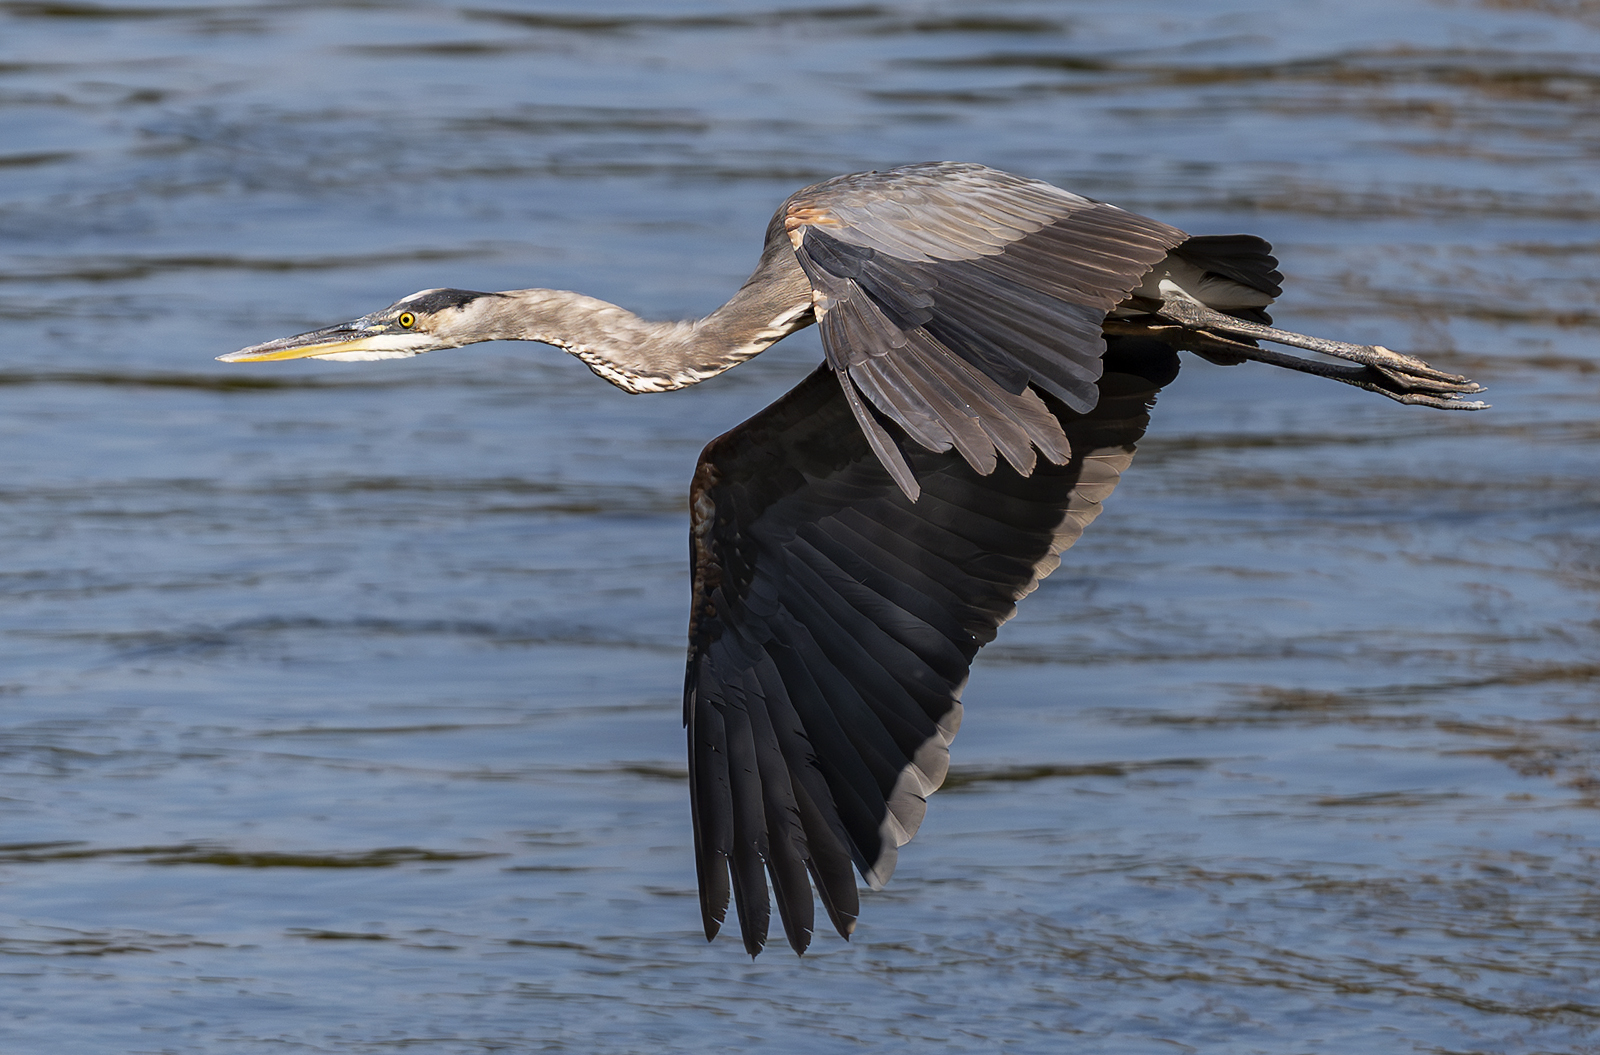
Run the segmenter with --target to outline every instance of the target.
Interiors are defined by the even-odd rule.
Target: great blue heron
[[[812,322],[819,324],[827,363],[782,399],[704,449],[691,487],[693,591],[684,711],[700,900],[708,940],[721,929],[731,889],[748,953],[764,947],[769,923],[768,878],[790,946],[803,953],[812,938],[814,886],[836,930],[848,939],[860,910],[852,863],[874,889],[883,885],[945,776],[970,661],[1101,509],[1143,432],[1154,391],[1176,373],[1175,350],[1192,350],[1216,362],[1262,361],[1358,386],[1409,404],[1479,410],[1477,384],[1386,348],[1330,341],[1273,329],[1263,309],[1280,293],[1277,265],[1265,240],[1247,235],[1201,237],[1049,185],[972,164],[928,163],[837,177],[796,192],[773,215],[757,270],[728,303],[700,321],[650,322],[614,305],[569,291],[427,289],[353,321],[221,355],[223,361],[388,359],[501,338],[557,345],[627,392],[662,392],[705,381]],[[1348,359],[1350,366],[1261,349],[1259,339]]]

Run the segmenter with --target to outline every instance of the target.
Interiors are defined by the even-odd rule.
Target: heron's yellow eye
[[[414,314],[409,312],[404,312],[398,316],[397,322],[403,328],[409,329],[414,325],[416,320]]]

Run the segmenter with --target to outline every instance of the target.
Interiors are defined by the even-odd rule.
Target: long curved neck
[[[622,307],[574,292],[543,289],[514,290],[479,299],[474,305],[474,329],[495,339],[531,340],[558,346],[576,356],[601,377],[632,393],[667,391],[695,384],[749,359],[788,334],[812,322],[810,288],[793,257],[769,252],[751,277],[733,298],[712,314],[697,321],[663,322],[645,320]]]

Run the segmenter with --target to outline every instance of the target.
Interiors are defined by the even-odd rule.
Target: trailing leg
[[[1467,378],[1436,370],[1423,361],[1376,346],[1355,345],[1302,335],[1226,316],[1191,302],[1169,300],[1158,315],[1172,322],[1107,319],[1103,329],[1108,335],[1152,337],[1179,349],[1192,351],[1223,362],[1242,360],[1257,361],[1337,381],[1371,391],[1402,403],[1446,409],[1475,410],[1488,408],[1487,402],[1462,398],[1486,390]],[[1359,364],[1350,366],[1308,359],[1219,335],[1217,330],[1321,352]]]

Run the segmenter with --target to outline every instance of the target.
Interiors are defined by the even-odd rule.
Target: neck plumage
[[[650,322],[614,304],[573,292],[543,289],[514,290],[480,298],[472,304],[473,326],[481,339],[529,340],[554,345],[574,354],[602,378],[632,393],[669,391],[695,384],[749,359],[783,337],[812,322],[810,287],[794,260],[771,254],[730,301],[699,321]]]

